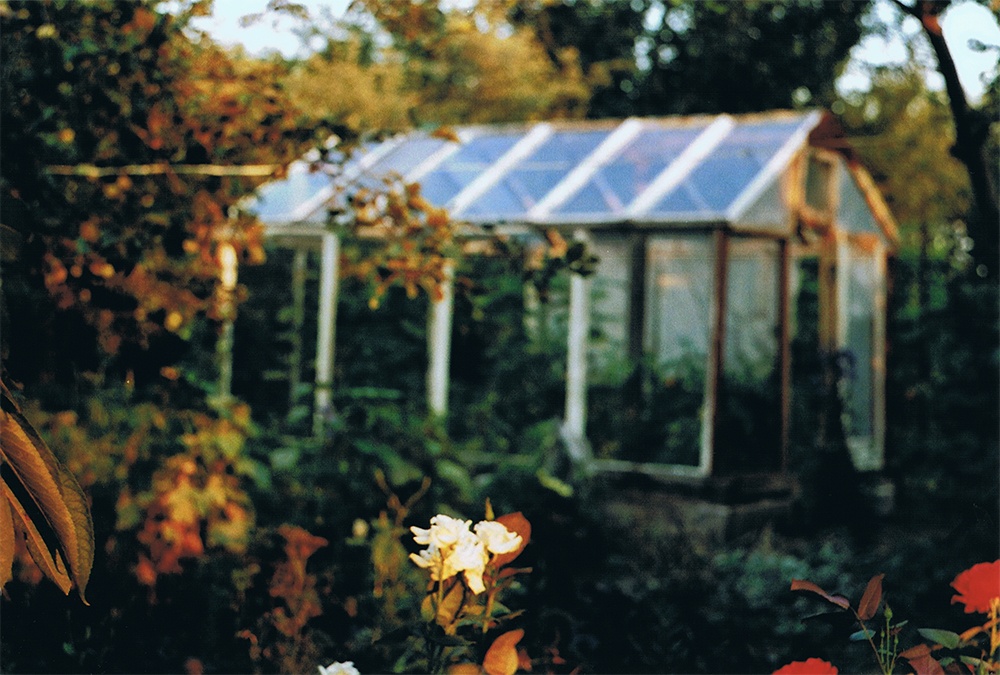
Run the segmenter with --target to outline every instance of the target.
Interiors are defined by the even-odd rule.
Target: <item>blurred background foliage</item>
[[[486,496],[499,513],[521,510],[535,526],[523,563],[535,569],[516,594],[529,652],[557,672],[756,672],[821,652],[851,671],[855,652],[832,653],[843,627],[799,622],[812,605],[785,590],[792,576],[856,595],[872,573],[883,572],[896,615],[918,617],[923,625],[955,625],[947,584],[957,571],[997,555],[998,300],[995,279],[980,270],[968,228],[970,187],[963,166],[950,157],[952,120],[944,93],[928,90],[919,71],[874,71],[869,91],[840,96],[833,84],[864,31],[868,3],[786,1],[735,3],[636,2],[480,3],[470,13],[400,0],[360,3],[344,22],[314,17],[303,23],[303,37],[324,37],[324,46],[306,60],[262,59],[219,48],[189,25],[211,2],[52,1],[0,3],[4,380],[17,384],[26,414],[80,481],[92,502],[98,549],[86,606],[66,599],[25,561],[6,589],[0,649],[4,672],[289,672],[334,660],[354,660],[363,673],[389,671],[400,658],[398,632],[408,614],[405,527],[443,511],[476,519]],[[600,488],[575,480],[558,449],[565,345],[525,318],[523,253],[513,248],[462,261],[458,275],[452,366],[452,412],[447,421],[426,419],[423,403],[426,300],[392,287],[373,311],[369,284],[343,280],[334,391],[337,414],[323,438],[309,436],[312,365],[291,356],[314,353],[315,317],[294,328],[290,251],[264,248],[257,222],[228,219],[229,210],[265,177],[192,174],[168,167],[284,166],[334,131],[347,141],[421,125],[547,118],[757,110],[805,105],[835,109],[902,224],[903,246],[894,262],[890,314],[888,458],[900,506],[890,517],[866,513],[862,527],[824,513],[812,425],[819,368],[807,324],[796,339],[794,461],[805,480],[799,510],[781,529],[750,533],[718,552],[705,549],[693,531],[654,541],[608,528],[599,508]],[[217,246],[232,241],[242,260],[235,346],[234,400],[217,397],[215,351],[225,307],[217,288]],[[996,77],[977,110],[997,119]],[[101,168],[91,175],[60,175],[51,166]],[[157,168],[148,175],[103,170],[125,164]],[[306,277],[307,307],[315,307],[316,278]],[[997,158],[995,127],[986,148]]]

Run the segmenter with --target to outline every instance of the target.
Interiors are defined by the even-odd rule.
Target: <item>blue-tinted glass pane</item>
[[[840,187],[839,212],[838,220],[845,225],[849,231],[882,234],[881,230],[863,194],[842,162],[838,162],[839,183]]]
[[[653,128],[643,131],[614,158],[599,169],[594,176],[582,189],[555,211],[564,214],[588,212],[600,214],[619,212],[635,199],[704,129],[706,125],[702,125],[680,128]]]
[[[580,132],[557,131],[530,155],[511,170],[491,189],[463,212],[471,215],[492,215],[508,217],[521,214],[532,207],[599,145],[608,134],[609,130],[592,130]]]
[[[306,171],[293,170],[285,179],[265,185],[260,189],[258,198],[254,207],[262,221],[278,221],[289,220],[293,211],[310,199],[314,197],[323,189],[331,186],[331,177],[322,172],[310,173]]]
[[[416,136],[403,141],[396,147],[391,150],[366,171],[367,175],[379,180],[390,174],[405,176],[449,141],[440,138],[423,136]]]
[[[561,213],[573,213],[577,214],[588,213],[603,213],[609,211],[608,201],[609,195],[606,194],[592,181],[579,191],[561,207],[555,211]]]
[[[421,179],[422,193],[432,204],[443,206],[460,191],[486,170],[515,144],[523,136],[523,132],[504,133],[477,137],[468,142],[442,162],[442,164]]]
[[[704,204],[698,211],[724,212],[749,184],[765,165],[803,123],[802,117],[789,120],[749,123],[738,126],[700,163],[694,168],[687,179],[659,202],[652,211],[658,213],[679,212],[674,193],[685,188],[699,196],[695,201]]]
[[[462,211],[462,215],[474,216],[511,217],[522,214],[526,211],[523,186],[515,182],[512,184],[507,181],[503,181],[492,188],[482,197]]]
[[[659,209],[668,212],[698,212],[707,210],[707,206],[698,194],[693,191],[686,186],[681,185],[680,188],[675,190],[660,204]]]

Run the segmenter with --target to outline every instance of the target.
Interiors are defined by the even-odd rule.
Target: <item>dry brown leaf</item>
[[[24,418],[8,390],[0,383],[2,406],[0,413],[0,460],[3,492],[16,519],[11,520],[24,528],[29,551],[44,573],[67,593],[74,581],[83,600],[93,562],[94,548],[93,525],[87,500],[75,479],[58,461],[28,421]]]
[[[6,499],[0,498],[0,589],[12,578],[12,566],[15,552],[13,523],[10,508]]]
[[[29,515],[29,509],[34,506],[28,499],[23,502],[10,490],[10,484],[5,480],[0,482],[0,494],[10,506],[14,521],[25,534],[25,541],[29,554],[41,571],[67,595],[71,589],[72,584],[58,548],[57,538],[43,517],[38,514],[36,509],[31,509],[35,516]]]

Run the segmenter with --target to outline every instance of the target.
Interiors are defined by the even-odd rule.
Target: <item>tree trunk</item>
[[[928,0],[920,0],[914,5],[908,5],[900,0],[892,0],[903,11],[919,20],[938,61],[938,70],[943,77],[955,126],[956,140],[951,152],[966,167],[973,195],[974,209],[969,222],[969,233],[975,243],[973,255],[978,264],[984,265],[989,275],[995,278],[1000,270],[1000,209],[985,152],[989,131],[989,121],[981,112],[970,107],[960,82],[955,64],[943,35],[938,16],[951,3]]]

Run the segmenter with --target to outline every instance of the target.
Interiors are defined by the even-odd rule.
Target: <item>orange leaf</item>
[[[454,664],[448,667],[447,672],[448,675],[481,675],[482,671],[479,665],[472,663],[461,663],[459,664]]]
[[[19,527],[25,533],[25,543],[29,553],[40,570],[67,595],[73,585],[66,571],[66,566],[59,551],[56,536],[48,526],[43,516],[38,515],[36,509],[34,518],[28,515],[28,509],[33,506],[29,498],[23,502],[12,493],[9,486],[5,481],[0,481],[0,500],[7,503]],[[41,532],[37,525],[43,526]]]
[[[875,616],[882,596],[882,581],[885,574],[878,574],[870,579],[859,603],[858,610],[858,615],[861,620],[868,620]]]
[[[0,458],[2,465],[0,485],[13,513],[25,531],[29,551],[41,569],[67,593],[71,585],[69,581],[71,577],[83,599],[93,562],[94,550],[93,524],[86,498],[73,476],[59,463],[29,422],[25,419],[5,386],[0,383]]]
[[[831,595],[822,589],[817,585],[811,582],[804,580],[792,579],[790,590],[794,591],[801,590],[809,591],[819,595],[829,602],[844,609],[850,609],[850,602],[844,597]]]
[[[508,553],[498,554],[494,557],[492,563],[498,568],[509,563],[518,557],[530,541],[531,533],[531,526],[529,521],[525,518],[521,512],[502,515],[495,521],[502,524],[509,530],[517,534],[521,537],[521,542],[518,548]]]
[[[518,669],[519,659],[516,647],[517,643],[524,637],[524,629],[517,629],[502,634],[496,638],[486,653],[483,664],[483,670],[489,675],[513,675]]]
[[[532,669],[532,662],[527,652],[522,646],[517,649],[518,659],[518,665],[519,669],[530,672]]]
[[[431,133],[432,138],[437,138],[457,143],[461,141],[454,129],[448,126],[440,126]]]
[[[944,675],[944,671],[940,663],[928,654],[923,656],[908,659],[910,666],[914,669],[915,675]]]
[[[925,644],[919,644],[900,653],[899,656],[908,660],[917,659],[931,654],[931,649]]]
[[[15,551],[13,523],[12,517],[9,505],[6,500],[0,498],[0,589],[12,578],[12,567]]]

